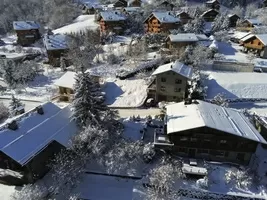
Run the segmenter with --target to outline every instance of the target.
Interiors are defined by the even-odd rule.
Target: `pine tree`
[[[108,110],[108,108],[104,103],[104,99],[103,95],[100,90],[100,86],[99,83],[94,82],[91,77],[88,73],[82,72],[84,73],[77,74],[75,87],[74,88],[75,93],[74,94],[73,109],[74,107],[73,118],[77,123],[80,128],[85,127],[90,124],[91,125],[101,125],[103,118],[107,115],[105,114]]]
[[[22,106],[23,106],[23,105],[19,99],[17,99],[13,94],[11,100],[9,107],[11,112],[15,111],[17,109]]]

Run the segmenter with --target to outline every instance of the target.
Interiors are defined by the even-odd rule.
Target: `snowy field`
[[[241,72],[237,73],[227,72],[209,72],[209,77],[207,81],[206,80],[206,84],[208,87],[207,98],[210,99],[217,95],[219,93],[223,93],[226,97],[227,98],[267,98],[267,74],[265,73],[245,73]]]
[[[105,99],[106,97],[106,103],[111,107],[137,107],[142,105],[145,100],[147,96],[146,90],[147,86],[146,80],[140,79],[126,80],[122,80],[110,78],[111,79],[107,79],[104,87],[104,91],[106,94]]]
[[[246,109],[251,113],[256,113],[257,115],[267,117],[267,102],[261,102],[257,103],[251,102],[244,102],[240,103],[233,103],[229,104],[229,107],[237,109],[242,111],[242,110]]]
[[[34,81],[28,83],[25,88],[21,88],[20,90],[8,90],[1,93],[0,94],[0,98],[10,98],[12,94],[15,94],[16,98],[18,98],[22,100],[27,100],[32,101],[30,100],[38,101],[42,102],[49,101],[53,95],[55,95],[57,91],[57,87],[55,85],[54,87],[54,82],[64,74],[59,68],[53,69],[55,68],[48,68],[44,67],[44,73],[40,75],[35,78]]]
[[[93,15],[82,15],[78,17],[77,17],[72,24],[67,25],[57,29],[53,30],[53,33],[59,33],[63,34],[72,33],[79,33],[88,30],[96,30],[98,26],[98,25],[95,21],[95,16]]]

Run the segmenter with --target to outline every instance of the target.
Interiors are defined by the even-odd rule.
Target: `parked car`
[[[255,72],[262,73],[263,71],[260,67],[256,67],[252,70]]]

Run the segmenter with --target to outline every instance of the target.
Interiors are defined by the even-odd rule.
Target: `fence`
[[[227,61],[214,61],[212,67],[213,70],[223,71],[240,72],[253,72],[254,66],[254,64],[252,63],[233,62]]]

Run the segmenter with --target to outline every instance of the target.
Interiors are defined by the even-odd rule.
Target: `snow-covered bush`
[[[249,171],[244,169],[238,169],[234,167],[227,169],[227,170],[225,174],[225,179],[228,184],[233,184],[238,188],[242,189],[246,189],[252,185],[252,181],[253,181],[252,177]]]
[[[1,121],[9,117],[9,111],[7,107],[1,102],[0,103],[0,121]]]
[[[31,200],[40,200],[45,199],[49,192],[49,188],[43,185],[42,186],[35,184],[37,185],[33,184],[35,185],[25,185],[20,191],[16,191],[11,197],[11,200],[26,200],[24,199]]]
[[[211,101],[211,103],[222,106],[223,107],[228,107],[229,105],[229,104],[225,96],[225,94],[221,93],[217,94]]]
[[[21,46],[17,46],[16,45],[15,50],[17,53],[21,53],[23,49],[23,47]]]
[[[143,151],[143,155],[145,162],[150,162],[154,157],[156,153],[154,147],[155,146],[151,143],[149,143],[145,145]]]
[[[111,65],[115,64],[118,64],[120,60],[118,56],[117,56],[113,53],[112,53],[108,55],[106,59],[108,64],[113,64]]]
[[[198,179],[196,182],[196,183],[198,187],[204,189],[208,189],[208,179],[209,178],[205,177],[201,179]]]

